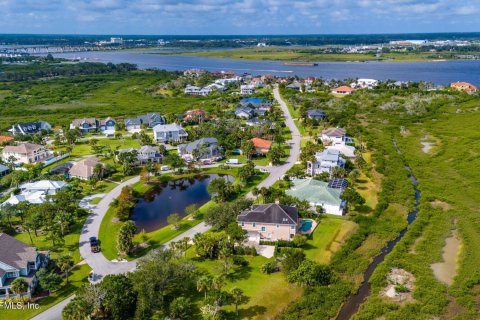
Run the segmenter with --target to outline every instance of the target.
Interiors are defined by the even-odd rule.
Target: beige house
[[[30,164],[40,162],[46,160],[50,156],[50,152],[44,146],[36,144],[28,143],[22,143],[15,146],[7,146],[3,149],[2,154],[3,159],[8,162],[10,157],[14,157],[17,161],[26,164]]]
[[[277,204],[265,204],[263,205],[253,205],[251,209],[244,211],[237,216],[237,222],[242,228],[248,232],[249,239],[252,241],[267,240],[271,241],[284,240],[291,240],[297,232],[297,228],[299,224],[298,217],[298,211],[296,207]]]
[[[84,159],[80,161],[75,164],[70,168],[69,173],[70,178],[76,178],[80,179],[85,180],[91,179],[94,175],[94,171],[95,167],[99,162],[100,164],[100,160],[94,157],[90,157]]]

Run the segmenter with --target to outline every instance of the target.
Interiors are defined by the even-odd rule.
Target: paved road
[[[292,139],[286,142],[291,146],[289,157],[283,164],[279,166],[269,167],[265,169],[271,174],[256,187],[258,188],[266,187],[267,188],[274,184],[277,180],[282,179],[283,175],[299,160],[300,152],[301,139],[301,135],[293,120],[292,116],[289,111],[287,105],[280,95],[278,87],[275,87],[273,91],[275,98],[279,104],[284,114],[285,118],[285,123],[292,133]],[[249,198],[254,198],[251,192],[245,196]]]
[[[80,254],[92,269],[96,276],[97,281],[109,274],[118,274],[133,271],[136,267],[136,261],[122,262],[109,261],[100,253],[91,253],[88,239],[93,236],[98,237],[100,226],[111,202],[120,195],[122,188],[133,184],[139,181],[139,177],[136,177],[121,183],[103,197],[103,199],[96,205],[89,205],[90,200],[98,195],[88,197],[82,201],[82,206],[91,210],[91,213],[85,223],[80,235]],[[285,122],[292,132],[292,140],[286,142],[291,146],[290,154],[285,163],[279,166],[269,167],[261,167],[268,171],[270,175],[258,185],[258,188],[271,186],[285,174],[298,160],[300,153],[300,146],[301,136],[299,131],[295,124],[286,104],[282,99],[277,88],[273,90],[275,99],[277,100],[285,116]],[[54,320],[61,319],[61,312],[63,308],[73,297],[72,296],[33,318],[33,320]],[[203,233],[209,230],[210,227],[203,222],[188,230],[171,240],[165,243],[164,246],[168,246],[172,242],[188,237],[192,238],[197,233]],[[249,198],[255,197],[250,193],[245,196]],[[213,167],[219,165],[211,165],[206,167]]]

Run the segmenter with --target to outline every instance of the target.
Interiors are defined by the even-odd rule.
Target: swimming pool
[[[307,232],[311,230],[312,228],[313,221],[311,220],[302,220],[301,222],[301,226],[299,230],[302,232]]]

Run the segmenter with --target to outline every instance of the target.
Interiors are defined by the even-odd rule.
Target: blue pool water
[[[312,220],[302,220],[302,224],[300,228],[300,231],[305,232],[310,231],[312,228]]]

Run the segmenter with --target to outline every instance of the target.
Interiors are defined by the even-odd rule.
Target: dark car
[[[99,243],[96,237],[90,237],[89,240],[90,242],[91,252],[95,253],[100,251],[99,248]]]

